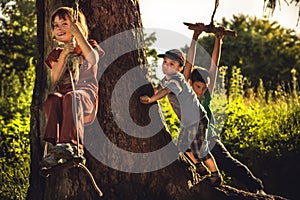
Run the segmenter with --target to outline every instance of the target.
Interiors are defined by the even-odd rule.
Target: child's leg
[[[196,160],[196,158],[193,154],[192,152],[188,151],[186,153],[193,162],[195,164],[197,164],[199,162],[197,158]]]
[[[58,141],[57,134],[58,132],[59,134],[62,121],[62,108],[61,104],[62,100],[62,94],[56,92],[54,93],[49,94],[45,102],[44,103],[45,112],[47,117],[47,123],[45,131],[44,140],[53,144],[56,144]]]
[[[205,117],[200,120],[199,124],[190,128],[191,131],[189,135],[189,141],[192,141],[190,146],[192,153],[197,160],[199,162],[204,161],[212,157],[209,151],[208,143],[207,138],[207,131],[208,119]]]
[[[205,166],[199,158],[196,157],[198,156],[194,156],[194,155],[191,151],[187,151],[186,154],[195,165],[196,168],[196,172],[201,176],[205,176],[210,174],[209,170],[208,170],[207,166]]]
[[[212,157],[208,159],[204,161],[204,162],[207,167],[212,173],[218,171],[218,169],[215,161],[213,157]]]
[[[63,105],[62,103],[63,109],[63,119],[62,128],[59,139],[59,143],[70,143],[77,144],[77,137],[76,124],[78,125],[79,137],[81,144],[83,141],[83,125],[83,118],[82,107],[80,99],[80,95],[79,93],[77,94],[76,92],[76,104],[77,106],[75,110],[74,105],[75,98],[74,100],[73,92],[68,92],[70,93],[65,94],[63,98]]]
[[[222,177],[218,170],[216,163],[214,159],[209,151],[207,139],[207,127],[208,121],[206,117],[205,117],[200,121],[196,135],[191,145],[191,149],[195,157],[196,155],[200,161],[203,161],[212,174],[204,179],[204,180],[213,186],[219,186],[222,182]]]

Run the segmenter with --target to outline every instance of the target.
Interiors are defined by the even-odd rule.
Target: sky
[[[213,0],[139,0],[140,9],[144,32],[148,35],[155,32],[157,40],[151,47],[155,49],[159,53],[163,53],[168,50],[175,48],[180,48],[190,44],[193,32],[186,27],[182,22],[188,22],[192,23],[201,22],[205,24],[209,24],[211,20],[211,16],[213,12],[215,1]],[[263,10],[264,6],[264,0],[219,0],[219,4],[214,17],[215,23],[220,23],[222,18],[224,17],[228,20],[232,19],[234,15],[243,14],[262,19],[264,14]],[[285,1],[290,2],[290,0],[280,0],[280,6],[278,5],[275,10],[272,17],[270,19],[278,22],[282,27],[294,29],[300,35],[300,23],[297,27],[297,22],[300,3],[297,8],[294,4],[287,5]],[[157,75],[160,79],[163,75],[159,66],[157,69]]]
[[[183,43],[189,43],[189,41],[192,36],[192,31],[187,28],[182,22],[189,22],[193,23],[198,22],[202,22],[206,24],[210,24],[212,12],[213,13],[215,1],[213,0],[181,0],[177,1],[173,0],[139,0],[140,4],[140,8],[143,25],[147,33],[155,32],[159,43],[160,38],[164,40],[166,44],[161,44],[162,49],[172,46],[173,43],[174,47]],[[255,16],[258,18],[263,18],[263,7],[264,0],[219,0],[219,4],[214,18],[217,23],[224,17],[228,20],[232,19],[232,15],[245,14],[243,15]],[[300,22],[297,28],[297,21],[300,3],[297,8],[294,4],[287,5],[286,1],[290,3],[290,0],[280,0],[280,6],[277,7],[270,20],[274,20],[279,22],[279,24],[286,28],[290,28],[296,30],[300,35]],[[177,39],[167,42],[165,41],[173,38],[173,37]]]
[[[139,0],[142,19],[144,27],[149,28],[164,28],[179,31],[185,34],[190,35],[182,22],[202,22],[206,24],[210,23],[211,16],[214,9],[215,0],[187,0],[183,1],[167,0]],[[219,4],[214,18],[217,22],[221,22],[222,17],[226,17],[228,19],[232,19],[232,15],[236,15],[241,13],[262,18],[263,16],[263,0],[219,0]],[[297,8],[293,3],[288,6],[284,0],[280,0],[280,5],[276,9],[271,20],[277,20],[283,27],[295,29],[298,32],[300,32],[300,25],[296,27],[300,2]]]

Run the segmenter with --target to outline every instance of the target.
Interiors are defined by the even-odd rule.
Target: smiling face
[[[170,59],[171,58],[165,57],[164,58],[162,66],[162,72],[167,76],[169,76],[181,71],[182,70],[182,66],[180,66],[180,63],[178,61]]]
[[[72,35],[70,31],[70,26],[71,22],[68,16],[66,15],[62,18],[57,15],[57,16],[54,17],[53,26],[53,34],[56,40],[57,40],[60,42],[66,43],[71,41]]]

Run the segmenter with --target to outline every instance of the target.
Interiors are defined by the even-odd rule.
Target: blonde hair
[[[57,15],[60,19],[62,19],[66,20],[66,15],[70,20],[70,21],[74,22],[76,21],[82,30],[83,32],[84,37],[87,38],[88,36],[88,28],[85,16],[84,15],[81,11],[78,11],[78,20],[77,18],[76,20],[77,16],[75,16],[75,11],[73,8],[69,7],[60,7],[54,11],[51,16],[51,30],[55,29],[54,28],[54,20]]]

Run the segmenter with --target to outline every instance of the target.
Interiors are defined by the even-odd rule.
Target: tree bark
[[[93,175],[104,196],[100,198],[87,174],[79,168],[75,168],[60,171],[46,178],[39,176],[39,163],[43,153],[43,134],[45,123],[45,118],[43,108],[43,101],[50,87],[47,77],[48,72],[43,63],[45,56],[53,48],[50,32],[43,32],[49,29],[49,20],[51,12],[60,5],[74,6],[74,1],[51,1],[37,0],[39,56],[36,71],[36,80],[31,109],[31,164],[30,185],[28,192],[27,199],[33,200],[48,199],[164,199],[278,199],[281,197],[267,196],[263,197],[237,190],[228,186],[224,186],[217,188],[212,188],[202,182],[189,190],[187,184],[187,172],[180,162],[176,160],[178,153],[169,134],[165,129],[159,115],[158,107],[154,105],[142,105],[139,101],[139,96],[153,94],[152,87],[146,80],[146,58],[143,48],[143,32],[138,0],[121,0],[117,1],[105,0],[79,0],[79,8],[86,15],[90,31],[90,38],[97,40],[106,53],[100,63],[98,72],[99,80],[99,100],[97,120],[85,129],[85,156],[87,160],[86,165]],[[154,134],[150,135],[153,129]]]

